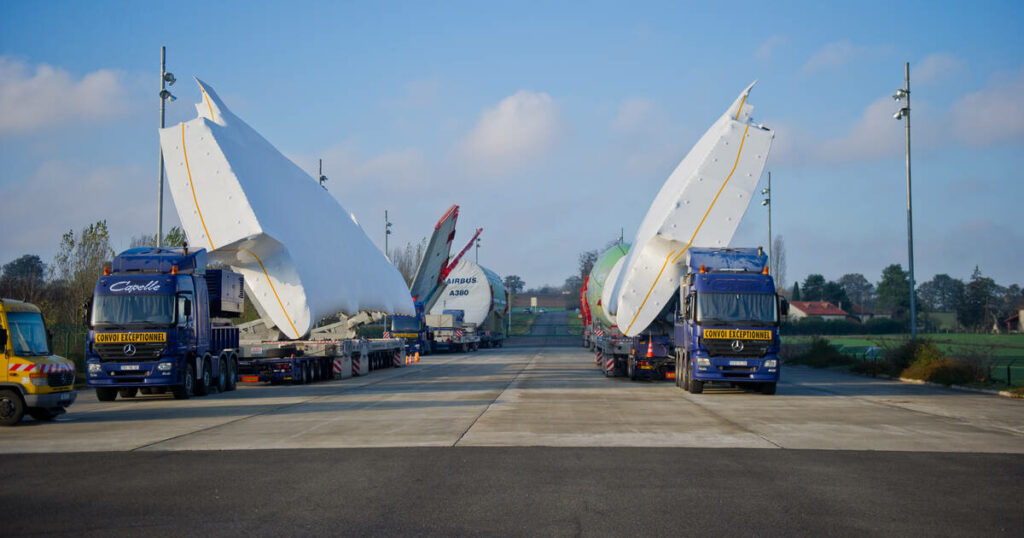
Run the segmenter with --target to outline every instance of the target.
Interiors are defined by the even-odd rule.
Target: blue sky
[[[940,272],[967,279],[975,265],[1002,284],[1024,283],[1021,172],[1024,166],[1024,3],[864,2],[854,4],[738,2],[716,7],[644,2],[552,5],[548,3],[428,3],[112,2],[5,2],[0,4],[0,196],[3,200],[0,264],[30,252],[51,260],[62,232],[106,217],[112,228],[115,249],[124,248],[132,236],[155,230],[159,46],[168,46],[168,69],[178,76],[167,124],[192,118],[200,93],[189,77],[198,76],[215,87],[230,108],[311,174],[322,157],[331,192],[381,245],[385,208],[394,222],[392,245],[421,240],[452,202],[462,205],[458,242],[467,241],[473,228],[484,227],[479,261],[502,275],[520,274],[529,286],[560,283],[574,272],[579,251],[600,247],[623,230],[632,237],[658,189],[690,147],[750,81],[760,80],[750,97],[756,119],[777,131],[767,168],[773,174],[773,231],[786,241],[787,283],[815,272],[833,278],[859,271],[875,282],[888,263],[907,263],[902,123],[891,119],[897,105],[888,97],[903,83],[903,61],[912,63],[915,239],[918,283]],[[752,204],[733,243],[742,246],[767,242],[765,208]],[[177,223],[168,194],[167,225]]]

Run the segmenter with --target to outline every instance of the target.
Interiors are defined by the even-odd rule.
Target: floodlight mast
[[[908,264],[910,295],[909,299],[910,311],[910,330],[911,340],[916,339],[917,332],[916,317],[913,236],[911,173],[911,137],[910,114],[910,89],[909,62],[905,62],[905,87],[897,90],[893,97],[897,101],[906,100],[905,106],[901,107],[893,117],[898,120],[903,119],[905,123],[905,149],[906,171],[906,202],[908,249]]]
[[[159,94],[160,100],[160,129],[165,128],[165,107],[168,100],[173,102],[176,98],[165,88],[169,85],[172,85],[177,81],[172,73],[166,71],[166,47],[161,45],[161,89]],[[156,237],[156,247],[162,246],[163,233],[162,232],[163,213],[164,173],[164,161],[162,149],[160,147],[159,159],[158,202],[158,223]]]

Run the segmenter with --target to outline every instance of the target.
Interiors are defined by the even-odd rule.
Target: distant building
[[[807,317],[819,317],[825,320],[843,320],[850,316],[847,312],[832,303],[821,301],[790,301],[789,321],[795,321]]]
[[[1016,314],[1004,320],[1002,324],[1006,331],[1012,333],[1024,333],[1024,308],[1020,308]]]

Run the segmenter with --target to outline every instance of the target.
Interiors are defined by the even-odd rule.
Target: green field
[[[536,314],[513,313],[511,325],[510,336],[519,336],[529,334],[532,326],[538,315]]]
[[[582,319],[581,314],[570,312],[567,316],[568,333],[575,335],[582,335],[583,330]]]
[[[920,334],[919,337],[932,340],[940,349],[954,358],[967,357],[975,357],[983,360],[991,366],[991,376],[994,381],[1006,383],[1009,376],[1012,386],[1024,386],[1024,334],[978,334],[956,333],[936,333],[934,334]],[[868,347],[877,347],[882,354],[887,349],[894,348],[905,342],[909,336],[904,334],[888,335],[840,336],[824,336],[832,345],[838,347],[841,352],[856,356],[862,356]],[[813,337],[809,336],[791,336],[782,338],[784,343],[798,344],[809,343]]]

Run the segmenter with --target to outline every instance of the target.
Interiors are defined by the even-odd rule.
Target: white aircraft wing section
[[[414,300],[427,304],[441,284],[441,274],[449,259],[451,246],[455,233],[455,229],[459,211],[459,205],[453,205],[437,223],[418,267],[412,284],[410,288]]]
[[[746,102],[752,83],[702,137],[676,168],[657,195],[639,229],[613,291],[613,303],[605,307],[616,316],[620,328],[626,336],[634,336],[644,331],[678,289],[680,277],[685,270],[683,254],[692,246],[709,247],[728,245],[751,199],[764,167],[774,134],[771,130],[751,123],[750,117],[753,107]]]
[[[605,284],[602,289],[601,298],[601,302],[606,319],[613,325],[618,326],[617,319],[615,312],[606,306],[614,304],[614,283],[618,282],[623,267],[628,255],[617,260],[610,270],[605,280]]]
[[[210,261],[224,263],[243,274],[252,298],[262,312],[287,336],[294,339],[306,335],[317,320],[340,313],[354,315],[361,311],[414,314],[412,301],[401,274],[373,244],[351,214],[335,198],[238,117],[231,113],[210,86],[197,79],[204,100],[197,105],[198,118],[159,131],[168,178],[168,185],[185,232],[192,247],[210,249]]]

